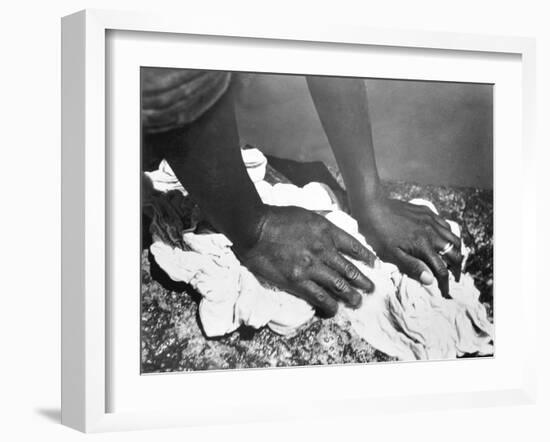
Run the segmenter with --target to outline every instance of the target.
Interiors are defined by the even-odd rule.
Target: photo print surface
[[[493,85],[482,84],[215,71],[141,67],[141,194],[142,212],[141,291],[141,373],[153,373],[486,357],[494,355],[493,286]]]

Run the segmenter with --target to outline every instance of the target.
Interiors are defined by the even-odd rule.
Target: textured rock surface
[[[259,330],[241,329],[227,336],[208,340],[202,332],[197,310],[200,297],[191,287],[170,281],[149,257],[148,250],[144,249],[142,253],[142,311],[141,315],[142,337],[142,373],[195,370],[356,363],[390,361],[390,357],[376,350],[354,333],[349,324],[339,319],[316,319],[303,327],[292,337],[286,338],[277,335],[266,328]],[[492,192],[484,190],[435,186],[421,186],[404,183],[385,183],[390,196],[401,199],[424,198],[433,202],[444,217],[457,221],[462,227],[465,241],[472,251],[467,269],[473,276],[491,316],[493,302],[492,291],[493,217]]]

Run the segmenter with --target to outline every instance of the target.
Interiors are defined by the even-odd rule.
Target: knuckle
[[[417,232],[416,232],[413,237],[411,241],[413,248],[417,250],[420,249],[424,248],[425,244],[425,238],[423,233]]]
[[[424,230],[426,235],[430,237],[434,237],[438,235],[437,231],[434,226],[430,223],[426,223],[424,226]]]
[[[356,281],[359,277],[359,272],[356,267],[351,264],[352,263],[347,263],[345,268],[345,272],[346,276],[349,280]]]
[[[311,256],[308,254],[304,253],[300,258],[299,263],[300,261],[300,266],[302,269],[306,269],[310,267],[311,266],[313,261]]]
[[[291,268],[291,269],[288,276],[289,280],[293,282],[298,282],[302,279],[303,273],[302,269],[298,266],[295,266]]]
[[[317,292],[315,295],[315,298],[318,303],[325,306],[329,304],[330,303],[328,295],[325,295],[327,294],[321,292]]]
[[[336,290],[340,292],[344,292],[348,290],[349,288],[348,284],[346,282],[343,278],[337,278],[334,282],[334,286]]]
[[[362,245],[356,240],[352,239],[351,242],[351,249],[353,253],[357,256],[361,256],[364,255]]]
[[[325,247],[324,242],[318,239],[318,240],[313,241],[312,245],[311,246],[311,250],[315,253],[320,253],[324,251]]]
[[[324,218],[314,213],[313,212],[313,216],[309,219],[308,224],[312,231],[320,232],[324,232],[330,227],[327,223],[329,222],[324,219]]]

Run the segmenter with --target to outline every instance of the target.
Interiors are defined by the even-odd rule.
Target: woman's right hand
[[[318,214],[298,207],[290,206],[285,207],[265,206],[265,213],[257,230],[258,236],[253,245],[244,249],[239,249],[239,244],[235,244],[234,248],[242,263],[254,273],[305,300],[327,316],[334,316],[338,308],[338,300],[353,308],[359,307],[363,298],[357,289],[371,293],[374,289],[374,284],[353,265],[344,255],[363,261],[372,267],[376,256],[357,240]]]
[[[457,282],[460,278],[462,258],[461,253],[461,240],[452,233],[450,226],[444,219],[425,206],[416,205],[402,201],[384,198],[368,201],[365,205],[365,209],[354,214],[358,220],[360,229],[381,259],[394,264],[404,273],[424,284],[428,285],[432,283],[435,275],[442,295],[449,298],[449,267]],[[445,255],[441,255],[441,251],[445,249],[448,245],[452,246]]]

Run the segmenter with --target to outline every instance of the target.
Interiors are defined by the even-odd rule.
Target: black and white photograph
[[[547,279],[550,244],[550,157],[550,29],[545,2],[464,1],[447,4],[433,0],[378,2],[347,0],[333,2],[232,0],[184,1],[86,0],[22,1],[4,3],[2,19],[3,236],[1,413],[0,442],[55,441],[150,442],[155,439],[206,442],[355,441],[380,439],[384,442],[549,441],[550,367]]]
[[[141,163],[141,374],[214,370],[440,360],[495,356],[493,281],[493,84],[326,76],[308,74],[235,72],[150,66],[140,69]]]

